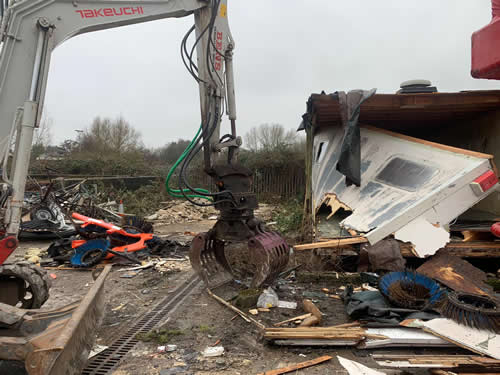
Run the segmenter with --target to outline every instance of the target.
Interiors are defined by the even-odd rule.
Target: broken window
[[[430,180],[438,170],[436,167],[427,165],[404,159],[399,157],[395,157],[388,162],[384,168],[380,171],[376,177],[376,180],[389,185],[408,191],[415,191]]]
[[[318,147],[318,150],[316,156],[316,162],[319,163],[321,162],[325,152],[323,151],[326,151],[326,148],[328,144],[328,142],[321,142]]]

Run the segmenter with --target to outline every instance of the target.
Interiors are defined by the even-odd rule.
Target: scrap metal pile
[[[49,258],[44,260],[44,264],[56,263],[60,264],[67,263],[74,267],[81,268],[86,268],[94,266],[104,261],[108,261],[118,257],[125,261],[142,265],[139,257],[162,254],[166,248],[170,254],[178,248],[174,241],[165,240],[153,234],[153,228],[151,224],[143,219],[133,216],[125,216],[121,219],[124,225],[120,226],[97,219],[91,218],[74,212],[72,216],[74,220],[77,236],[59,240],[51,244],[47,251]]]
[[[58,182],[52,182],[46,185],[41,186],[36,182],[37,191],[26,192],[25,197],[20,236],[21,239],[65,238],[77,233],[74,224],[71,219],[71,212],[78,212],[93,217],[109,220],[115,223],[120,222],[120,217],[117,212],[109,208],[118,208],[118,204],[115,202],[100,203],[101,198],[96,186],[89,186],[85,184],[85,180],[66,187],[62,183],[58,189]]]

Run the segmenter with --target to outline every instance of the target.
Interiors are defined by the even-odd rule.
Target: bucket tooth
[[[193,240],[190,247],[189,256],[192,267],[195,271],[202,279],[207,287],[214,288],[233,279],[231,268],[228,263],[224,253],[224,242],[220,240],[214,239],[210,233],[200,233]]]
[[[260,232],[260,233],[248,239],[249,259],[255,270],[255,274],[251,282],[251,288],[257,288],[264,284],[273,282],[286,267],[289,259],[289,246],[281,236],[275,232]],[[233,273],[224,252],[224,241],[214,238],[213,232],[197,234],[192,242],[189,255],[192,267],[210,289],[233,279]]]

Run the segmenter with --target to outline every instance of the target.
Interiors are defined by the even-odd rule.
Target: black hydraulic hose
[[[196,29],[194,24],[188,31],[183,38],[182,42],[181,43],[181,57],[184,64],[187,70],[198,83],[201,81],[200,79],[195,73],[192,69],[193,65],[191,61],[190,62],[191,68],[188,64],[186,60],[188,57],[187,49],[186,44],[187,44],[187,40],[192,32]],[[196,70],[197,70],[197,66],[194,66]]]

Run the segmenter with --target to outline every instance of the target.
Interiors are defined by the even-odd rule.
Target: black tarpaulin
[[[346,176],[346,186],[353,184],[357,186],[361,186],[361,169],[360,131],[358,122],[362,103],[368,99],[376,93],[376,88],[369,91],[365,90],[352,90],[347,93],[343,92],[338,92],[339,101],[342,123],[344,130],[344,138],[342,143],[340,156],[336,168],[339,172]]]

